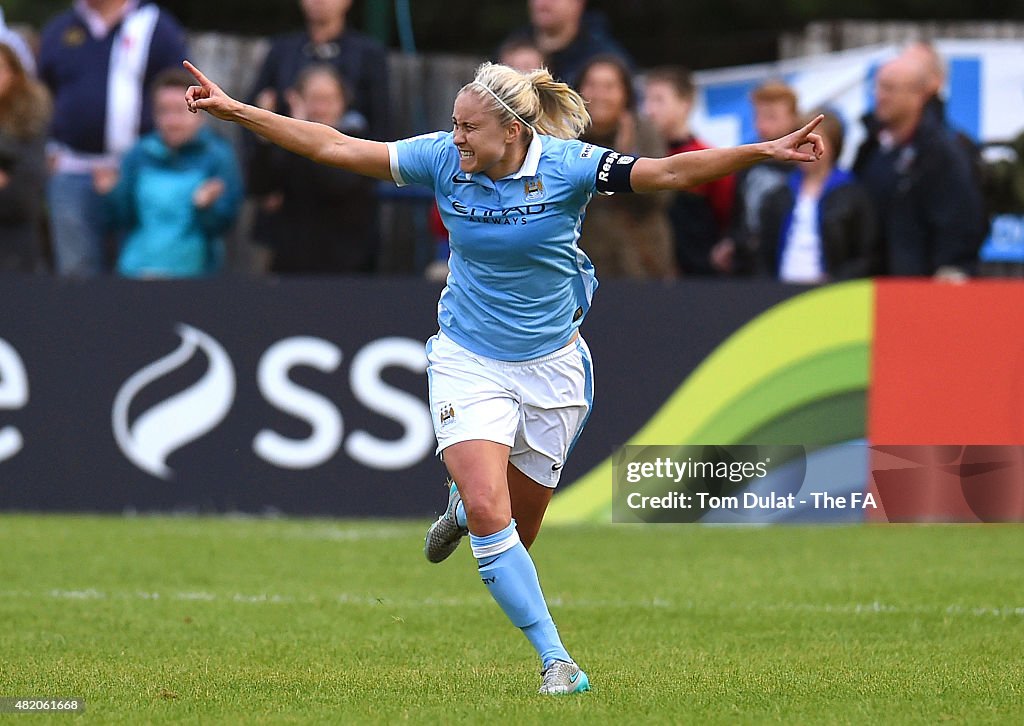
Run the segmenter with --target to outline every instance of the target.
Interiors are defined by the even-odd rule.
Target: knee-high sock
[[[483,582],[512,623],[521,629],[536,649],[545,668],[552,660],[572,661],[561,642],[543,596],[533,561],[517,535],[515,519],[507,527],[496,533],[481,537],[470,534],[471,547]]]

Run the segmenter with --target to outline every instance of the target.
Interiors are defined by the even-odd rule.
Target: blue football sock
[[[468,528],[468,522],[464,504],[460,499],[456,506],[456,510],[455,515],[458,526],[464,528]]]
[[[561,642],[543,596],[534,564],[517,533],[515,519],[507,527],[496,533],[481,537],[470,534],[471,547],[483,582],[512,623],[521,629],[536,649],[545,668],[552,660],[572,661]]]

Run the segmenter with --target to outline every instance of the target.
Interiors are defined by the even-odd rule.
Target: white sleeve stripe
[[[402,176],[400,170],[399,165],[397,145],[395,142],[387,142],[389,157],[390,171],[395,184],[400,187],[405,186],[407,183]]]

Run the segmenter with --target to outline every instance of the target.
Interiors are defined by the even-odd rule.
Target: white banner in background
[[[783,79],[797,91],[801,112],[826,105],[836,110],[846,124],[846,138],[841,164],[848,167],[865,135],[860,118],[873,107],[873,80],[879,66],[900,52],[900,46],[883,45],[765,64],[695,72],[695,80],[699,89],[693,123],[697,134],[713,145],[728,146],[755,140],[749,95],[761,83],[770,79]],[[946,93],[948,117],[954,126],[980,141],[1006,141],[1024,130],[1024,40],[939,40],[934,44],[947,63],[949,72]]]

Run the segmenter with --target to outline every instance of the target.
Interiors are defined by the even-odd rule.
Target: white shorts
[[[427,342],[429,398],[439,453],[451,445],[469,440],[486,440],[510,446],[509,461],[532,480],[551,488],[557,486],[563,466],[589,416],[593,399],[593,369],[589,350],[582,336],[549,355],[523,362],[498,361],[471,352],[439,332]]]

